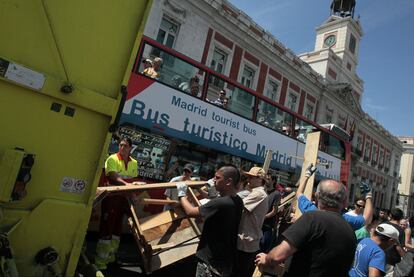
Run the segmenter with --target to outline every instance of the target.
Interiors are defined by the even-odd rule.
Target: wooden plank
[[[169,265],[173,263],[195,254],[199,241],[198,237],[193,239],[166,251],[161,252],[153,257],[151,261],[151,272],[155,271],[161,268]]]
[[[179,204],[179,201],[175,200],[163,199],[153,199],[145,198],[141,200],[141,204],[142,203],[146,205],[158,205],[175,204]]]
[[[195,195],[192,189],[190,188],[188,188],[188,190],[190,197],[192,201],[196,206],[200,207],[201,205],[199,201]],[[201,234],[200,228],[198,226],[194,218],[189,218],[189,220],[194,230],[199,237]]]
[[[165,250],[163,249],[174,247],[176,244],[172,242],[168,242],[170,243],[159,244],[152,246],[153,251],[154,251]]]
[[[189,187],[188,190],[188,195],[194,204],[199,207],[200,206],[201,206],[200,202],[199,201],[195,195],[194,190],[193,192],[192,188]]]
[[[290,204],[297,199],[294,198],[296,197],[294,197],[290,198],[287,202],[286,200],[282,205],[281,203],[278,207],[278,212],[283,210],[285,207],[286,206]]]
[[[293,198],[295,197],[296,193],[297,192],[291,192],[290,194],[285,197],[281,200],[280,205],[284,204],[285,202],[289,201]]]
[[[175,220],[181,219],[186,217],[185,213],[181,210],[181,209],[177,208],[176,209],[162,212],[162,213],[150,216],[140,219],[140,226],[142,231],[148,230],[157,226],[174,221]]]
[[[180,183],[184,183],[189,187],[200,187],[208,183],[205,181],[180,181],[182,182],[177,182],[157,183],[141,185],[134,185],[116,186],[112,186],[98,187],[97,189],[97,193],[104,191],[111,193],[136,192],[151,189],[157,189],[176,188],[176,185]]]
[[[178,220],[177,220],[160,225],[144,231],[143,235],[148,242],[168,236],[175,232],[186,228],[191,227],[191,225],[188,219],[182,218],[184,219]],[[167,241],[163,241],[163,243],[165,243],[169,240],[165,240]]]
[[[300,185],[307,181],[306,180],[305,173],[308,166],[312,164],[316,166],[317,162],[317,158],[321,132],[314,132],[307,135],[306,145],[304,155],[304,161],[302,167],[300,178]],[[305,189],[304,194],[308,199],[312,199],[313,186],[315,177],[314,173],[307,182]],[[296,201],[295,218],[299,218],[302,214],[297,206],[297,202]]]
[[[265,171],[266,175],[269,169],[272,158],[272,152],[273,154],[272,150],[267,150],[266,152],[266,156],[263,166],[263,170]]]
[[[169,243],[173,243],[174,247],[180,244],[197,237],[197,235],[191,227],[186,227],[188,228],[185,228],[158,238],[150,242],[151,246],[155,246],[161,244]],[[188,224],[188,220],[185,220],[187,224]]]

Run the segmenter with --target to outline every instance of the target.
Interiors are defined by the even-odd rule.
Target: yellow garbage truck
[[[117,115],[125,95],[125,89],[152,2],[151,0],[120,0],[116,1],[80,0],[0,0],[0,204],[0,276],[44,276],[46,267],[54,267],[55,275],[74,276],[86,232],[98,181],[112,132],[117,123]]]

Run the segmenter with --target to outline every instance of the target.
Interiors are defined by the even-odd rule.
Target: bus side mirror
[[[8,149],[4,151],[0,161],[0,202],[10,202],[17,201],[23,199],[26,195],[26,184],[30,181],[31,177],[31,170],[34,164],[35,155],[26,153],[23,149],[17,148],[15,149]]]

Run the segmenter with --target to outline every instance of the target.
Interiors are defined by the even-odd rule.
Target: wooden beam
[[[315,132],[307,134],[306,145],[304,155],[304,161],[302,167],[300,178],[300,184],[303,184],[306,180],[305,174],[307,168],[311,163],[316,167],[321,132]],[[312,196],[314,180],[316,175],[314,173],[307,181],[306,185],[304,192],[304,196],[311,200]],[[302,214],[297,206],[297,201],[295,207],[296,207],[295,214],[296,219],[300,217]]]
[[[186,217],[185,213],[180,209],[176,208],[178,209],[173,210],[165,211],[161,213],[140,219],[140,227],[142,231],[148,230],[157,226],[174,221],[175,220],[181,219]]]
[[[199,201],[196,197],[192,189],[190,188],[188,188],[188,190],[190,197],[192,201],[196,206],[200,207],[201,205]],[[189,218],[189,220],[196,234],[199,236],[201,235],[201,231],[198,226],[194,218]]]
[[[179,204],[179,201],[175,200],[163,199],[155,199],[145,198],[141,200],[141,204],[142,203],[146,205],[158,205],[175,204]]]
[[[153,244],[152,241],[157,240],[163,238],[162,244],[163,243],[169,242],[172,241],[168,238],[174,233],[180,230],[182,230],[186,228],[190,228],[191,229],[192,227],[188,219],[184,218],[177,220],[156,226],[143,232],[143,235],[148,243]],[[196,235],[194,231],[192,231],[193,233],[193,237],[197,236]]]
[[[152,189],[157,189],[176,188],[176,185],[180,183],[184,183],[189,187],[199,187],[204,185],[208,183],[205,181],[183,181],[181,182],[175,182],[157,183],[141,185],[132,185],[134,184],[123,186],[112,186],[98,187],[97,190],[97,194],[103,192],[114,193],[121,192],[119,193],[126,192],[135,192]]]
[[[185,183],[189,187],[199,187],[203,186],[208,183],[205,181],[184,181],[180,182],[173,182],[159,183],[147,184],[137,183],[137,185],[132,185],[134,184],[123,186],[112,186],[98,187],[96,193],[95,200],[94,198],[93,206],[95,206],[107,196],[110,195],[118,194],[135,192],[153,189],[157,189],[176,188],[177,183]]]
[[[266,174],[267,174],[268,170],[269,169],[272,158],[272,152],[273,154],[272,150],[267,150],[266,152],[266,156],[263,166],[263,168]]]
[[[178,261],[195,254],[199,241],[198,237],[193,239],[185,242],[172,248],[167,251],[163,251],[152,257],[152,259],[150,271],[146,272],[152,272]]]

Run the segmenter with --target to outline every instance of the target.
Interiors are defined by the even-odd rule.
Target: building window
[[[379,164],[382,166],[384,163],[384,151],[381,149],[379,153]]]
[[[371,143],[368,139],[365,144],[364,159],[365,160],[367,160],[368,161],[371,149]]]
[[[305,107],[304,114],[305,117],[311,120],[313,120],[313,116],[314,106],[308,103],[307,103]]]
[[[356,44],[356,39],[351,33],[349,43],[349,49],[351,53],[355,54]]]
[[[219,73],[224,73],[226,63],[227,59],[227,54],[221,50],[217,48],[215,48],[212,58],[210,66],[211,69]]]
[[[227,54],[223,51],[217,48],[215,48],[212,58],[210,66],[211,69],[219,73],[220,73],[224,74],[227,58]],[[224,81],[221,79],[214,76],[211,76],[212,80],[213,79],[211,83],[215,86],[220,88],[223,89],[224,87]]]
[[[242,73],[241,84],[249,88],[252,88],[253,86],[254,79],[255,73],[255,71],[251,68],[249,66],[245,66]]]
[[[279,83],[278,83],[274,81],[268,81],[267,88],[265,92],[265,96],[276,102],[278,101],[279,95],[278,93],[279,89]]]
[[[337,125],[345,130],[346,130],[346,125],[345,127],[346,121],[346,120],[345,116],[339,115],[338,116]]]
[[[358,150],[362,151],[362,145],[363,147],[362,142],[363,138],[362,140],[362,135],[358,135],[357,140],[357,144],[356,146]]]
[[[332,123],[333,121],[333,109],[329,109],[328,105],[326,108],[325,123]]]
[[[160,27],[157,36],[156,41],[170,48],[174,48],[173,47],[178,34],[179,25],[175,24],[170,20],[164,17],[163,17],[161,21]],[[169,55],[157,48],[153,48],[151,52],[151,56],[155,58],[156,57],[161,57],[163,60],[163,65],[170,67],[174,67],[174,58],[170,55]]]
[[[374,143],[373,148],[372,161],[375,165],[376,164],[377,158],[377,145],[375,144]]]
[[[241,84],[249,88],[252,88],[255,74],[255,71],[251,68],[245,64],[242,74],[241,80]],[[238,89],[236,100],[247,107],[247,105],[250,109],[253,102],[254,104],[254,96],[251,94],[241,89]]]
[[[298,96],[295,94],[291,92],[288,94],[286,107],[287,107],[293,111],[297,112],[296,111],[298,99]]]
[[[179,28],[179,25],[178,25],[174,23],[170,20],[164,17],[163,16],[160,26],[157,36],[156,40],[160,43],[167,46],[168,47],[173,48],[174,43],[177,37]]]

